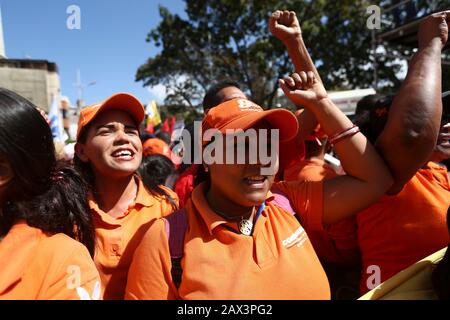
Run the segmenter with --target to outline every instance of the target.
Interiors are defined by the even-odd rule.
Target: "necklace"
[[[241,220],[238,224],[239,231],[243,234],[247,236],[249,236],[252,234],[253,228],[253,222],[249,219],[244,219],[243,216]],[[253,214],[252,215],[253,217]]]
[[[241,216],[234,217],[230,217],[230,216],[220,211],[215,208],[208,202],[210,206],[211,209],[220,216],[228,221],[230,221],[237,222],[238,228],[240,233],[247,236],[250,236],[252,232],[253,228],[253,218],[255,210],[255,207],[252,208],[252,212],[249,217],[248,219],[244,218],[245,214]]]
[[[216,209],[212,206],[210,205],[211,209],[220,216],[224,218],[229,221],[232,221],[237,222],[238,227],[240,234],[246,235],[247,236],[251,236],[253,229],[254,225],[261,214],[265,207],[265,203],[262,203],[258,210],[258,211],[255,218],[255,207],[252,208],[252,212],[248,219],[244,218],[245,215],[236,217],[231,217]],[[224,227],[236,233],[238,233],[234,229],[228,226],[224,225]],[[236,221],[241,220],[238,222]]]

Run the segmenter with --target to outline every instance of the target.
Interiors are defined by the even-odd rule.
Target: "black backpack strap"
[[[181,260],[183,256],[185,235],[187,230],[188,225],[186,212],[187,211],[183,208],[176,211],[163,219],[165,219],[166,232],[168,239],[172,265],[171,273],[173,282],[177,288],[179,288],[181,281],[183,271],[181,265]]]

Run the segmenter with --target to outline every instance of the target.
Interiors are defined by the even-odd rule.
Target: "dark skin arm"
[[[321,83],[322,83],[320,76],[310,56],[303,39],[300,25],[295,12],[291,11],[282,11],[278,10],[273,12],[269,20],[269,31],[284,44],[287,49],[290,58],[295,67],[296,72],[300,72],[304,70],[309,70],[313,72],[316,80]],[[297,116],[299,123],[299,128],[297,137],[298,141],[303,141],[314,129],[317,125],[317,121],[313,113],[310,110],[306,109],[301,114]]]
[[[323,224],[326,226],[340,221],[355,214],[361,210],[374,203],[386,192],[392,183],[392,178],[386,165],[376,150],[361,133],[356,133],[335,144],[335,149],[347,174],[328,180],[324,181],[323,202]],[[315,79],[312,71],[296,73],[279,81],[282,88],[288,98],[295,103],[301,104],[314,113],[324,131],[330,137],[352,127],[352,123],[329,98],[322,84]]]
[[[418,169],[427,162],[433,151],[438,137],[442,112],[441,91],[441,51],[448,39],[448,23],[450,16],[450,11],[435,14],[425,19],[418,31],[419,49],[412,59],[407,76],[390,109],[388,121],[383,131],[376,142],[376,147],[388,165],[394,178],[394,183],[387,193],[396,194],[401,191],[405,183],[411,179]]]

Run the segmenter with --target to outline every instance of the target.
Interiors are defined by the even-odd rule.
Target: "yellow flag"
[[[153,124],[151,125],[156,126],[158,125],[162,122],[161,119],[156,103],[153,99],[147,106],[146,109],[147,120],[146,125]]]

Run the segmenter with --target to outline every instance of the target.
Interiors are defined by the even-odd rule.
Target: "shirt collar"
[[[213,234],[213,230],[220,225],[229,223],[230,222],[220,216],[211,209],[206,199],[207,183],[205,182],[198,186],[193,190],[191,198],[192,204],[201,217],[205,223],[207,227],[211,236]],[[270,190],[266,196],[266,203],[273,200],[273,196]]]
[[[154,197],[146,188],[142,180],[136,175],[134,177],[136,182],[138,185],[138,189],[135,201],[129,206],[130,210],[132,208],[150,207],[154,205],[155,201]],[[116,219],[110,216],[101,209],[95,199],[92,192],[89,192],[88,197],[88,202],[90,209],[98,215],[105,221],[114,224]]]

